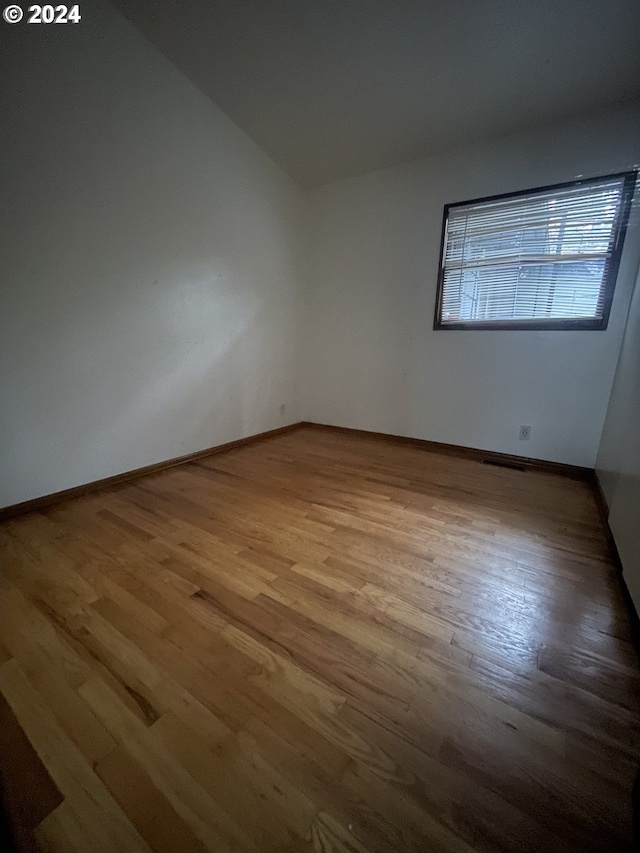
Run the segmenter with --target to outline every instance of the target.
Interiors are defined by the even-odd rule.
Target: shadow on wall
[[[11,437],[12,451],[6,487],[11,488],[11,467],[16,472],[14,488],[24,489],[25,480],[35,493],[25,495],[27,499],[198,450],[266,429],[265,424],[279,425],[277,406],[271,376],[281,374],[286,355],[286,341],[279,340],[278,301],[258,298],[230,285],[221,289],[219,280],[193,279],[164,289],[155,301],[130,294],[118,304],[119,317],[113,314],[97,328],[95,315],[86,314],[65,336],[53,328],[41,355],[30,371],[32,385],[12,395],[25,414],[21,420],[30,427]],[[46,471],[47,485],[37,486]],[[46,412],[46,421],[34,414]]]

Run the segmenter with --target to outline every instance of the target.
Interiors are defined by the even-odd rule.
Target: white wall
[[[313,265],[307,297],[307,356],[304,372],[304,414],[308,420],[403,435],[592,467],[596,456],[638,258],[638,243],[630,240],[624,252],[608,331],[588,332],[432,331],[443,204],[625,169],[640,161],[640,111],[637,107],[609,111],[528,134],[503,139],[381,171],[321,188],[310,197]],[[519,424],[532,425],[531,441],[518,441]]]
[[[2,26],[2,90],[0,304],[0,431],[0,507],[235,439],[303,418],[593,466],[640,248],[630,240],[623,260],[608,332],[433,332],[432,322],[442,209],[444,203],[626,168],[640,160],[638,109],[620,109],[532,134],[500,140],[328,186],[306,198],[278,167],[112,8],[97,0],[86,0],[79,26]],[[516,439],[519,423],[532,424],[532,440],[525,444]],[[301,323],[301,301],[306,281],[305,314]]]
[[[298,335],[301,193],[290,179],[123,18],[106,4],[83,0],[79,25],[2,27],[2,245],[0,250],[1,420],[0,506],[8,505],[299,420],[295,395],[295,349]]]
[[[640,272],[635,288],[614,381],[596,465],[596,469],[609,506],[609,522],[623,566],[624,577],[638,612],[640,614]],[[636,239],[640,241],[640,235],[635,234]]]

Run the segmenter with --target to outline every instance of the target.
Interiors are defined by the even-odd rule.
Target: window
[[[606,329],[637,173],[625,173],[449,205],[445,207],[434,329]]]

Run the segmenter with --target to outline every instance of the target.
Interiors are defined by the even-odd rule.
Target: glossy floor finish
[[[3,535],[0,689],[6,701],[2,735],[12,746],[3,755],[26,850],[33,837],[43,851],[351,851],[377,853],[444,851],[563,851],[631,851],[631,793],[640,747],[640,678],[625,605],[589,485],[545,473],[509,470],[378,440],[307,427],[9,521]],[[30,795],[41,810],[23,806]]]

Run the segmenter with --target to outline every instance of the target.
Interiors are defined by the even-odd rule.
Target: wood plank
[[[113,850],[114,846],[127,850],[148,853],[149,848],[121,810],[80,752],[59,726],[41,698],[32,687],[15,659],[4,664],[0,669],[0,689],[13,710],[22,728],[37,752],[62,795],[68,800],[79,820],[82,834],[91,847],[84,848],[99,851]]]
[[[4,815],[20,851],[30,851],[36,848],[31,832],[43,820],[62,802],[63,796],[23,731],[14,713],[4,697],[0,693],[0,728],[2,744],[2,765],[0,769],[2,803]]]
[[[185,768],[177,755],[166,747],[157,735],[157,730],[148,729],[136,718],[102,680],[96,678],[89,681],[80,688],[80,693],[113,736],[146,771],[155,787],[166,797],[175,811],[189,827],[191,831],[207,849],[220,851],[253,850],[255,846],[245,831],[209,794]]]
[[[95,850],[324,851],[363,853],[536,853],[544,849],[574,853],[629,853],[633,849],[631,796],[640,748],[640,665],[616,569],[589,483],[537,470],[513,471],[407,443],[307,427],[89,494],[7,521],[0,547],[0,687],[21,729],[64,801],[41,799],[48,809],[20,817],[24,840],[49,853]],[[12,727],[8,738],[20,745],[21,734]]]
[[[157,853],[174,853],[178,851],[189,853],[203,853],[207,849],[196,837],[187,824],[175,811],[166,797],[158,790],[142,767],[122,748],[117,748],[99,762],[95,768],[97,774],[121,806],[124,812],[153,850]]]

